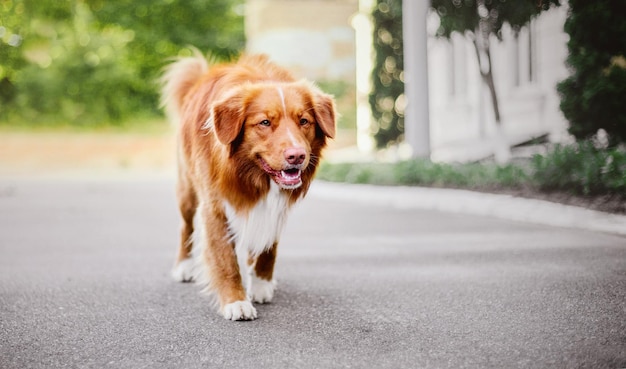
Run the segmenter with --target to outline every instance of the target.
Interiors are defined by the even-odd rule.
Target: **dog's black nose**
[[[302,148],[294,147],[292,147],[285,150],[284,153],[285,160],[286,160],[288,164],[293,165],[298,165],[303,163],[306,158],[306,151]]]

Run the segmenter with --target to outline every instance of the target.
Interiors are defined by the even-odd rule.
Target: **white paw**
[[[222,311],[223,318],[234,321],[243,320],[253,320],[257,318],[257,314],[256,310],[252,305],[251,301],[238,301],[225,305]]]
[[[185,259],[177,264],[172,271],[171,274],[174,279],[179,282],[189,282],[193,281],[194,277],[194,273],[195,265],[193,258]]]
[[[276,287],[276,280],[273,279],[270,281],[258,278],[256,275],[252,274],[249,277],[249,283],[247,291],[249,297],[253,302],[260,303],[269,303],[273,298]]]

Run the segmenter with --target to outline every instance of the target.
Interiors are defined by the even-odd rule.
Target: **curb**
[[[480,193],[466,190],[396,186],[392,187],[335,183],[320,181],[314,181],[309,192],[309,196],[342,201],[351,201],[367,205],[389,206],[399,209],[413,209],[432,210],[460,214],[486,216],[535,224],[559,227],[580,229],[626,236],[626,216],[602,212],[569,205],[565,205],[542,200],[522,198],[509,195]]]

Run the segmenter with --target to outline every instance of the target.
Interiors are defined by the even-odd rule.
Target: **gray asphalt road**
[[[177,284],[168,277],[176,246],[178,222],[171,181],[0,181],[0,368],[519,368],[626,368],[626,238],[611,235],[523,224],[493,219],[415,210],[401,210],[309,197],[293,213],[283,238],[277,266],[278,291],[273,304],[258,306],[259,319],[252,322],[229,322],[216,314],[194,284]]]

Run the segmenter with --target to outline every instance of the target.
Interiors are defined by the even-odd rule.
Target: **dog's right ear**
[[[213,123],[213,128],[219,141],[224,145],[228,145],[235,141],[242,129],[245,116],[245,112],[243,92],[240,90],[227,94],[226,98],[212,104],[210,111],[210,116],[209,121]]]

